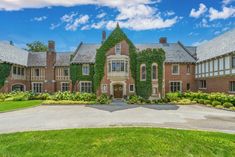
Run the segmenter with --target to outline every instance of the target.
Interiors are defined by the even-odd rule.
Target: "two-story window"
[[[128,61],[122,60],[111,60],[110,62],[109,60],[108,67],[108,71],[111,72],[128,72]]]
[[[121,43],[119,43],[115,45],[115,54],[121,54]]]
[[[82,74],[85,75],[89,75],[90,71],[90,69],[89,64],[83,64],[82,67]]]
[[[92,93],[92,82],[90,81],[80,81],[80,92],[82,92],[85,93],[83,92],[88,93]]]
[[[145,81],[146,79],[146,65],[144,64],[142,64],[140,68],[141,69],[140,74],[141,75],[140,78],[141,81]]]
[[[232,68],[235,68],[235,55],[233,55],[231,60],[232,66]]]
[[[206,89],[207,87],[207,85],[206,80],[199,80],[199,88],[202,89]]]
[[[230,92],[235,92],[235,81],[231,81],[230,80],[229,85]]]
[[[179,75],[179,64],[173,64],[172,67],[172,75]]]

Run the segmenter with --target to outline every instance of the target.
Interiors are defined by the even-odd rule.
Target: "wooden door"
[[[114,98],[122,98],[123,96],[123,86],[119,84],[115,85],[114,86]]]

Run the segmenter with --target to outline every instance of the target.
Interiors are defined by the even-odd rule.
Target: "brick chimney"
[[[105,42],[106,38],[106,32],[104,31],[102,31],[102,44]]]
[[[166,37],[162,37],[159,39],[159,43],[164,44],[168,43],[167,42],[167,38]]]
[[[55,42],[51,40],[49,41],[48,42],[48,50],[46,54],[46,67],[45,71],[46,75],[45,76],[45,80],[44,85],[46,92],[52,93],[55,92],[56,88],[55,87],[55,70],[54,65],[56,61],[55,43]]]

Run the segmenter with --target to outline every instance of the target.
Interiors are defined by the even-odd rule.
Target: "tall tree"
[[[44,43],[43,43],[39,41],[35,41],[31,43],[27,43],[26,46],[27,46],[26,50],[33,52],[44,52],[48,50],[47,44],[46,46]]]

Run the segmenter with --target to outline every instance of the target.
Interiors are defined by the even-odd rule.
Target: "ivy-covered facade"
[[[99,44],[94,44],[80,43],[74,52],[68,52],[64,53],[56,52],[54,41],[48,41],[48,52],[33,53],[31,52],[20,52],[23,57],[21,62],[10,62],[15,59],[7,60],[0,65],[4,67],[5,75],[1,76],[0,85],[1,91],[6,92],[14,90],[30,90],[34,92],[52,92],[60,91],[83,92],[93,92],[99,95],[106,94],[114,98],[124,98],[135,94],[147,99],[157,99],[164,97],[165,93],[172,91],[177,91],[196,90],[194,71],[196,60],[194,47],[188,48],[180,43],[168,43],[166,38],[160,38],[159,43],[147,44],[134,44],[127,36],[118,25],[106,39],[106,32],[102,32],[102,42]]]

